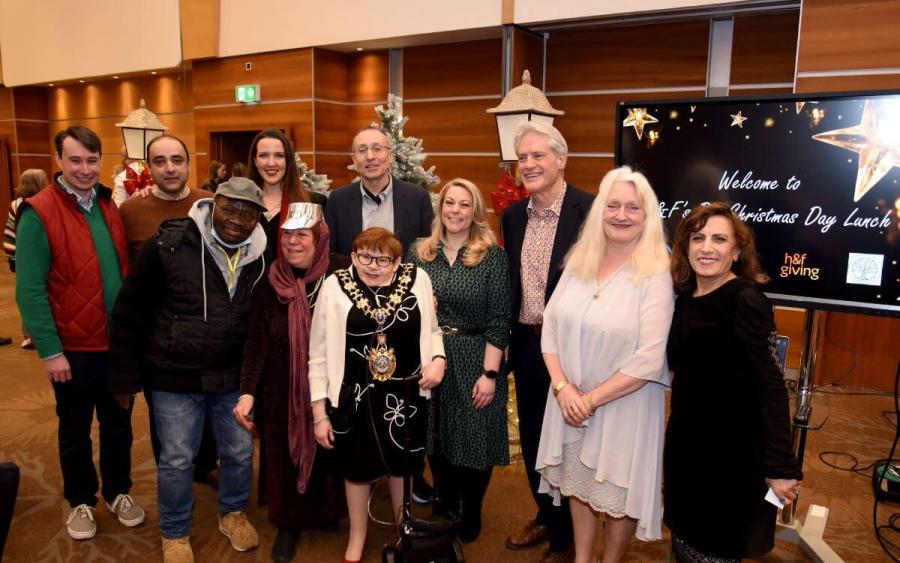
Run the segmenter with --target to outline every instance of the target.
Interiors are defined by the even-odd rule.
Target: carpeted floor
[[[77,542],[68,537],[63,524],[68,507],[62,497],[56,438],[57,423],[53,394],[34,352],[19,349],[21,333],[13,296],[14,278],[3,265],[0,275],[0,334],[14,337],[14,345],[0,348],[0,461],[11,460],[20,465],[23,479],[3,562],[68,561],[161,561],[161,553],[155,497],[156,475],[148,437],[146,404],[139,398],[134,411],[133,496],[147,511],[147,523],[135,529],[124,529],[101,504],[96,512],[100,532],[94,540]],[[875,541],[871,525],[872,494],[868,476],[833,470],[819,461],[816,454],[824,450],[844,450],[854,454],[864,463],[886,455],[893,435],[893,421],[881,413],[893,408],[889,397],[829,395],[828,419],[822,429],[811,434],[804,468],[806,475],[798,514],[803,518],[810,503],[827,506],[832,510],[824,539],[849,562],[889,561]],[[523,525],[533,514],[534,508],[521,463],[496,470],[485,503],[485,527],[480,539],[464,549],[469,562],[538,561],[540,549],[515,553],[503,547],[506,536]],[[267,522],[264,508],[256,507],[255,496],[248,516],[260,532],[261,548],[247,553],[235,553],[216,528],[216,492],[204,485],[195,485],[196,504],[191,542],[199,562],[228,561],[238,562],[267,561],[275,531]],[[328,562],[341,560],[347,533],[346,520],[338,530],[307,533],[301,538],[296,561]],[[650,543],[632,542],[626,561],[667,561],[668,540]],[[794,544],[778,541],[776,549],[763,560],[769,562],[810,561]],[[380,561],[380,548],[391,532],[372,524],[365,561]],[[390,509],[385,491],[377,492],[374,509],[383,520]],[[710,518],[728,517],[716,512],[715,498],[697,500],[709,503]],[[728,475],[698,476],[698,482],[724,480]],[[882,507],[880,520],[885,521],[891,509],[900,511],[900,507]],[[826,408],[819,408],[817,418],[825,417]]]

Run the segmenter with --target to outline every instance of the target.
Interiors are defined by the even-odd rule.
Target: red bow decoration
[[[141,190],[152,185],[153,181],[148,169],[145,165],[139,175],[131,166],[126,166],[126,178],[124,182],[125,187],[129,196],[133,194],[136,190]]]
[[[498,190],[491,193],[494,214],[499,217],[507,207],[516,201],[527,198],[529,194],[525,188],[519,185],[515,178],[510,174],[508,170],[504,169],[500,177],[498,184]]]

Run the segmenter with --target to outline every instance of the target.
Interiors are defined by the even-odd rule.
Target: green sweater
[[[21,214],[17,227],[16,262],[17,269],[16,282],[16,298],[23,321],[31,334],[40,358],[45,358],[61,353],[65,347],[58,335],[46,289],[51,263],[51,252],[48,239],[41,220],[34,208],[28,207]],[[99,203],[95,202],[90,212],[81,208],[92,236],[92,241],[98,256],[102,278],[105,306],[108,319],[122,283],[117,252],[101,211]],[[54,185],[52,189],[60,189]]]

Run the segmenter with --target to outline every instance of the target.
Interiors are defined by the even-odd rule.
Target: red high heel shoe
[[[359,563],[363,560],[368,541],[368,536],[366,535],[363,546],[362,554],[359,560],[352,560],[346,559],[346,557],[342,558],[342,563]]]

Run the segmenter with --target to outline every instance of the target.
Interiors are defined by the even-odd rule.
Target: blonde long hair
[[[605,175],[600,184],[598,193],[585,221],[578,239],[569,252],[566,258],[565,267],[571,274],[584,279],[592,279],[597,277],[601,260],[605,254],[607,242],[603,224],[603,213],[613,185],[618,182],[627,182],[634,186],[638,202],[645,215],[642,231],[630,259],[634,281],[638,282],[645,278],[668,269],[669,263],[662,220],[658,210],[658,200],[646,177],[626,166],[611,170]]]
[[[462,263],[469,268],[479,264],[492,246],[497,244],[496,238],[489,224],[486,206],[480,191],[475,184],[465,178],[456,178],[446,183],[439,195],[438,205],[429,236],[418,240],[417,254],[420,259],[427,262],[433,261],[437,254],[438,245],[443,239],[445,228],[442,222],[442,208],[450,187],[460,187],[466,189],[472,197],[473,205],[472,211],[473,219],[469,229],[469,234],[467,242],[467,250],[462,258]]]

